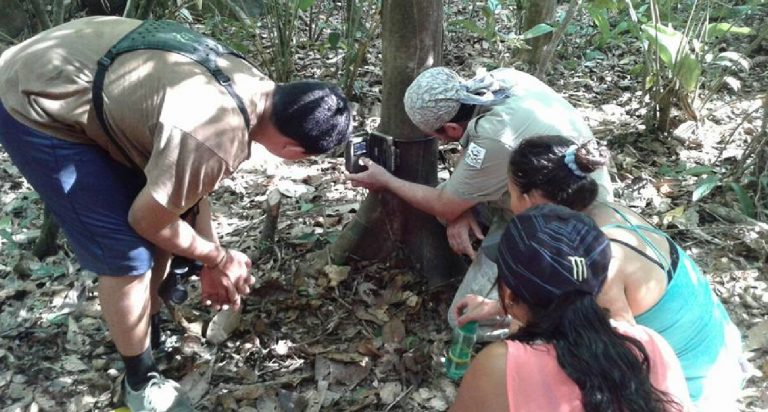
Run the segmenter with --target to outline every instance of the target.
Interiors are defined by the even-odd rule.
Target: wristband
[[[226,262],[228,255],[228,251],[226,248],[222,248],[224,252],[221,258],[219,258],[215,265],[209,267],[213,269],[219,269],[222,264]]]

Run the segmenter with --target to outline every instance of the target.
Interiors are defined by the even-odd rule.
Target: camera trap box
[[[394,141],[393,137],[377,132],[372,132],[361,136],[355,136],[349,139],[345,145],[344,149],[345,165],[346,170],[351,173],[360,173],[366,171],[368,168],[360,162],[362,156],[367,158],[391,172],[395,170],[397,152],[394,145]]]

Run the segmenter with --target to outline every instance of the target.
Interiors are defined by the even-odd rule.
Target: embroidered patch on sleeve
[[[475,168],[480,168],[482,165],[484,157],[486,153],[486,149],[483,148],[474,143],[470,143],[466,151],[465,158],[465,162],[469,165]]]

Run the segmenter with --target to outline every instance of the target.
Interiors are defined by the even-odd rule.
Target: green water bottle
[[[449,378],[453,380],[457,380],[461,378],[468,369],[474,345],[476,341],[476,337],[478,326],[478,322],[473,321],[465,323],[461,328],[454,329],[453,334],[452,342],[447,354],[445,362],[446,373]]]

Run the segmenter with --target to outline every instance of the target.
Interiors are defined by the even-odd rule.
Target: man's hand
[[[467,255],[474,261],[476,253],[472,246],[472,242],[471,235],[478,239],[485,239],[482,231],[473,214],[471,208],[454,220],[448,223],[446,228],[447,238],[451,247],[455,253]]]
[[[370,190],[377,190],[390,189],[388,187],[390,180],[393,176],[385,169],[379,165],[367,158],[361,158],[362,164],[368,167],[368,170],[364,172],[355,174],[348,174],[347,179],[351,181],[354,187],[363,187]]]
[[[484,298],[478,295],[470,294],[461,299],[454,309],[454,314],[456,317],[459,328],[470,321],[480,321],[497,318],[505,315],[503,310],[499,302],[495,300]]]
[[[250,275],[251,261],[246,255],[240,252],[225,249],[225,255],[220,264],[215,267],[205,266],[200,275],[202,292],[201,296],[204,303],[211,306],[216,310],[225,309],[229,306],[234,310],[238,310],[241,303],[241,295],[247,295],[255,281],[254,277]]]

